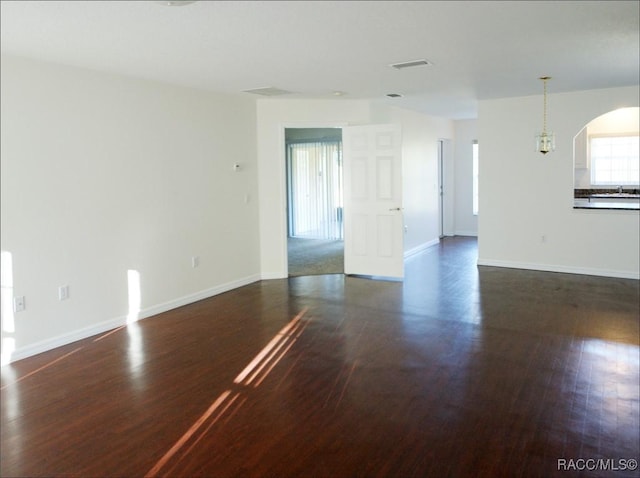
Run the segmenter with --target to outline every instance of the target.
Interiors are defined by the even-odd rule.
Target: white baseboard
[[[127,316],[121,316],[48,339],[18,348],[11,355],[9,363],[41,353],[96,335],[109,331],[127,324]],[[237,280],[233,281],[169,301],[146,308],[139,313],[138,320],[149,318],[167,311],[205,299],[258,281],[261,277],[256,274]]]
[[[404,258],[407,259],[417,254],[422,252],[431,247],[438,244],[440,242],[439,238],[436,238],[432,240],[404,252]]]
[[[478,236],[478,232],[476,231],[472,231],[459,230],[455,231],[455,233],[456,236],[463,236],[476,237]]]
[[[16,349],[11,355],[8,363],[14,362],[20,360],[81,340],[92,336],[100,334],[124,325],[127,323],[127,317],[124,316],[104,321],[94,325],[63,334],[31,344]]]
[[[478,258],[477,264],[481,266],[490,266],[541,271],[577,274],[630,279],[640,279],[640,272],[623,271],[567,266],[544,264],[519,262],[487,259],[482,259]]]
[[[284,279],[288,278],[288,274],[283,276],[282,274],[278,273],[262,273],[260,277],[261,280],[269,280],[280,279]]]
[[[261,280],[260,275],[256,274],[237,280],[233,281],[189,295],[170,301],[147,308],[141,311],[139,315],[139,320],[146,318],[189,304],[229,291]]]

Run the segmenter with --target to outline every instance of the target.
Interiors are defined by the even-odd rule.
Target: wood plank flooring
[[[293,477],[638,476],[631,460],[639,460],[639,281],[475,266],[476,240],[456,236],[407,261],[405,283],[331,275],[263,281],[30,358],[2,368],[0,474],[4,476],[146,477]]]

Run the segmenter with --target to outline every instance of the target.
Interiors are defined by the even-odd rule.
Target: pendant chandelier
[[[543,105],[543,125],[542,132],[536,135],[536,150],[542,154],[546,154],[555,149],[555,136],[553,132],[547,131],[547,81],[552,77],[545,76],[538,78],[543,81],[544,88]]]

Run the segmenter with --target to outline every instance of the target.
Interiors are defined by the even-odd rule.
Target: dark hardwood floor
[[[639,459],[639,281],[475,266],[476,240],[456,236],[407,261],[405,283],[376,281],[339,275],[321,275],[260,282],[30,358],[2,368],[1,476],[137,477],[141,476],[276,477],[639,476],[633,460]]]

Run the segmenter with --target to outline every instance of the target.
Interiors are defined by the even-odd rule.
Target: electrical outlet
[[[193,268],[197,268],[199,265],[200,261],[198,256],[194,256],[191,258],[192,266]]]
[[[24,296],[16,296],[18,297],[14,297],[14,312],[18,313],[16,312],[24,311],[26,307],[25,298]]]
[[[66,300],[69,299],[69,288],[68,284],[63,286],[59,286],[58,291],[58,297],[60,301]]]

